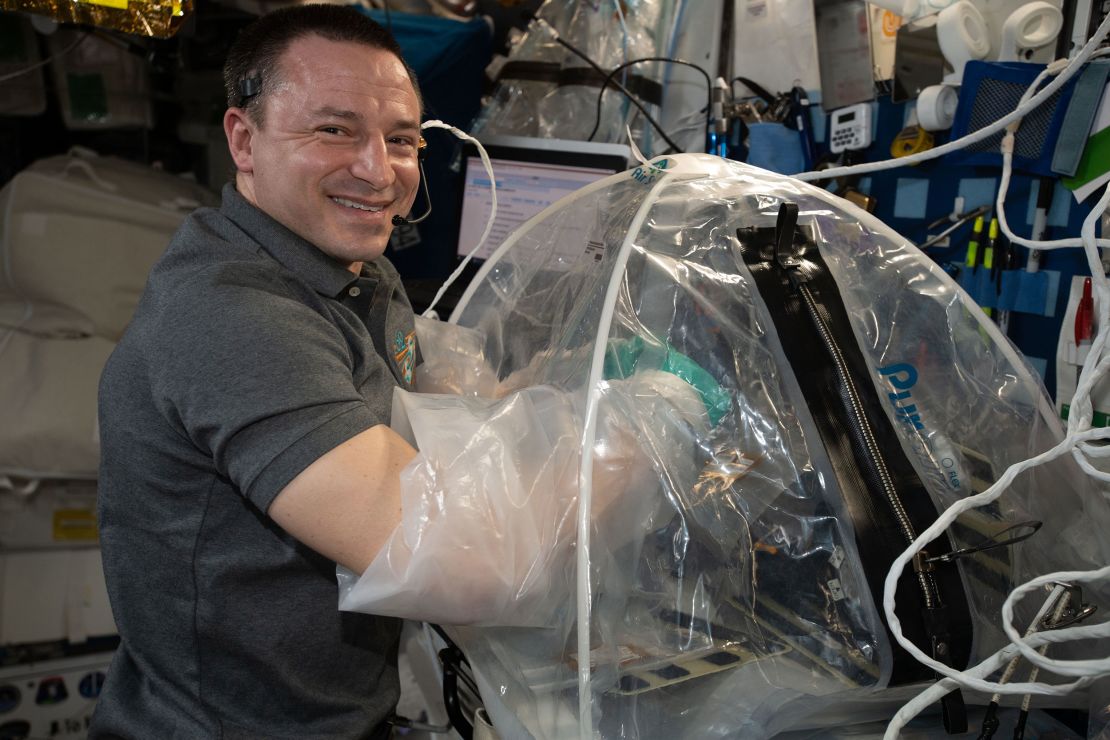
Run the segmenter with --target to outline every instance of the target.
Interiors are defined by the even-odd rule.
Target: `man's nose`
[[[357,151],[355,158],[351,165],[350,170],[353,176],[368,183],[376,190],[381,190],[390,186],[396,178],[385,141],[379,138],[371,138],[366,144]]]

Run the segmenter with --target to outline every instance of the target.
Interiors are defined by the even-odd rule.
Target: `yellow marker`
[[[989,237],[984,250],[983,261],[983,266],[989,270],[993,268],[994,249],[994,245],[997,239],[998,233],[998,223],[997,218],[992,218],[989,229]]]
[[[977,262],[979,243],[979,239],[982,235],[984,223],[984,217],[980,216],[975,219],[972,234],[968,246],[965,262],[965,266],[973,269],[977,266]]]
[[[997,218],[992,218],[989,228],[989,237],[984,249],[983,258],[983,266],[989,271],[993,270],[994,260],[995,245],[998,240],[998,222]],[[988,307],[984,307],[984,312],[989,316],[993,317],[993,310]]]

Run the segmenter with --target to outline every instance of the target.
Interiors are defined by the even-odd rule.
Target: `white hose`
[[[421,129],[438,128],[448,130],[460,139],[473,143],[477,148],[484,167],[489,177],[491,194],[491,208],[486,226],[477,243],[467,254],[464,260],[450,275],[436,293],[429,306],[423,314],[424,318],[435,318],[434,308],[449,288],[462,273],[472,258],[484,244],[496,220],[497,208],[497,193],[495,177],[491,162],[485,149],[478,140],[455,127],[438,120],[431,120],[423,123]]]
[[[990,125],[944,145],[909,156],[884,161],[803,173],[793,176],[797,179],[808,181],[828,179],[851,175],[863,174],[906,166],[930,160],[964,148],[994,135],[1022,117],[1046,100],[1076,74],[1094,53],[1103,40],[1110,32],[1110,14],[1100,25],[1087,43],[1065,67],[1064,60],[1059,60],[1050,65],[1048,69],[1061,72],[1057,78],[1029,100],[1024,109],[1018,108]]]
[[[1011,178],[1013,166],[1013,153],[1016,133],[1023,119],[1019,118],[1008,126],[1000,147],[1003,158],[1003,168],[995,205],[996,214],[1001,231],[1010,242],[1030,249],[1045,250],[1081,247],[1085,245],[1082,239],[1063,239],[1050,241],[1026,239],[1018,236],[1010,229],[1005,213],[1004,205]],[[1024,110],[1039,86],[1053,72],[1050,66],[1042,71],[1022,96],[1017,106],[1017,110]],[[1110,54],[1110,49],[1100,49],[1091,56],[1095,58]],[[1110,245],[1110,240],[1097,240],[1100,246]]]

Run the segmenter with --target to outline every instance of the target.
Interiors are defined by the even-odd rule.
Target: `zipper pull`
[[[779,209],[775,229],[774,261],[779,268],[785,270],[796,269],[800,264],[794,246],[794,237],[798,219],[799,210],[797,204],[790,202],[783,202]]]
[[[779,209],[775,229],[773,262],[785,275],[793,292],[797,293],[801,284],[808,282],[799,269],[801,262],[794,244],[799,210],[797,204],[790,202],[783,202]]]

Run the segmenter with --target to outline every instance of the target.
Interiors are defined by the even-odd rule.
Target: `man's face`
[[[393,215],[408,215],[418,187],[419,102],[402,62],[389,52],[354,43],[329,41],[315,35],[293,41],[280,58],[280,85],[263,99],[263,125],[257,126],[234,108],[225,116],[225,127],[238,170],[237,187],[247,200],[352,270],[384,253],[391,233]]]

